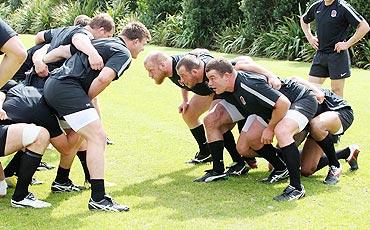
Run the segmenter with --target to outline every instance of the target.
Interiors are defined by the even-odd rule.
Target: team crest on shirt
[[[331,17],[336,17],[337,13],[337,11],[336,10],[332,10],[331,13]]]
[[[246,102],[243,96],[240,96],[240,100],[243,105],[246,105]]]

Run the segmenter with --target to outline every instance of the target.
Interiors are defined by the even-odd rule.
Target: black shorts
[[[293,110],[295,110],[299,112],[305,116],[308,120],[309,121],[314,117],[317,111],[318,105],[316,98],[312,92],[306,92],[303,96],[291,104],[290,108],[288,109]]]
[[[0,125],[0,157],[4,156],[5,154],[5,146],[7,137],[8,125]]]
[[[350,59],[348,49],[339,53],[324,53],[319,51],[314,55],[312,64],[309,75],[311,76],[324,78],[329,77],[333,80],[348,78],[351,74],[350,69]]]
[[[343,132],[337,135],[341,135],[342,134],[350,127],[354,120],[354,116],[353,111],[351,108],[344,108],[337,111],[339,118],[340,118],[343,129]]]
[[[2,20],[0,18],[0,49],[8,40],[14,36],[18,35],[17,34],[11,27]],[[0,53],[1,54],[2,54],[1,50]]]
[[[94,107],[90,99],[82,87],[78,80],[70,79],[66,78],[61,80],[49,77],[45,83],[44,90],[44,96],[47,103],[50,107],[52,107],[57,113],[61,117]]]

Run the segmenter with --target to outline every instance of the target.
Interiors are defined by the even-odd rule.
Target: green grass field
[[[338,149],[357,142],[362,150],[359,160],[360,169],[356,172],[348,172],[348,164],[342,161],[343,173],[339,185],[327,186],[322,183],[328,169],[322,170],[310,178],[301,178],[307,192],[305,198],[295,202],[277,203],[271,199],[287,186],[285,182],[273,186],[257,182],[268,175],[266,161],[259,160],[259,169],[249,171],[247,176],[206,184],[192,183],[193,178],[203,175],[204,170],[209,169],[211,165],[194,166],[183,163],[194,155],[197,149],[195,142],[177,110],[181,100],[180,90],[168,80],[159,86],[149,79],[142,63],[149,51],[160,49],[172,54],[185,52],[185,50],[148,46],[121,79],[113,83],[100,97],[104,123],[106,131],[115,144],[106,148],[106,181],[116,183],[114,187],[107,187],[106,191],[118,201],[129,205],[131,209],[128,213],[105,213],[88,211],[87,202],[90,196],[90,190],[81,193],[55,194],[50,193],[50,186],[56,174],[56,170],[35,173],[38,179],[45,181],[43,185],[29,187],[31,191],[39,198],[52,203],[52,208],[40,210],[27,209],[23,210],[10,208],[10,199],[13,189],[8,190],[8,195],[0,200],[0,229],[198,229],[368,229],[370,221],[370,156],[368,150],[370,146],[370,126],[369,120],[370,109],[367,105],[370,95],[370,71],[354,69],[352,77],[346,83],[345,96],[352,105],[355,112],[355,121],[353,125],[341,139]],[[311,64],[263,59],[255,59],[259,63],[273,71],[280,76],[306,76]],[[78,159],[73,166],[70,178],[77,184],[83,184],[82,169]],[[57,152],[48,150],[43,159],[57,166],[59,157]],[[22,36],[29,48],[33,41],[31,36]],[[230,157],[225,153],[226,166],[231,162]],[[1,158],[4,166],[9,158]]]

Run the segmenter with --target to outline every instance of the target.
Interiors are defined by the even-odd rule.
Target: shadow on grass
[[[253,171],[248,174],[250,175],[239,177],[233,177],[226,181],[220,181],[209,183],[196,183],[191,181],[195,178],[189,174],[193,168],[185,169],[161,175],[153,179],[148,180],[128,186],[119,191],[111,193],[112,197],[119,196],[134,196],[150,198],[151,201],[147,202],[131,207],[133,211],[138,210],[150,210],[162,207],[171,210],[175,210],[175,213],[169,217],[178,220],[183,221],[191,219],[206,218],[218,219],[233,218],[252,218],[256,216],[262,216],[272,212],[279,212],[295,208],[302,201],[294,202],[286,202],[280,203],[272,200],[273,197],[281,193],[287,185],[285,182],[275,185],[264,184],[258,181],[267,175],[267,172]],[[325,186],[317,186],[317,181],[306,181],[310,190],[310,196],[316,194],[323,192],[334,192],[337,188],[322,188]]]

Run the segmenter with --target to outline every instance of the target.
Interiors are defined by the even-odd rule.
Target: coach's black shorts
[[[82,87],[78,80],[65,78],[61,80],[50,77],[45,83],[44,90],[44,96],[47,103],[52,108],[57,112],[59,116],[63,116],[71,114],[94,107],[90,99]]]
[[[343,132],[341,134],[337,134],[340,135],[342,134],[350,127],[354,120],[354,116],[353,111],[351,108],[344,108],[337,111],[339,118],[340,118],[343,129]]]
[[[17,34],[11,27],[2,20],[0,18],[0,48],[11,38],[14,36],[18,35]],[[2,54],[1,50],[0,53],[1,54]]]
[[[8,125],[0,125],[0,157],[1,157],[5,155],[4,151],[5,153],[5,146],[7,137]]]
[[[343,79],[351,76],[350,67],[350,59],[348,49],[339,53],[335,52],[336,53],[324,53],[319,51],[314,55],[312,64],[309,75],[311,76],[324,78],[329,77],[333,80]]]

